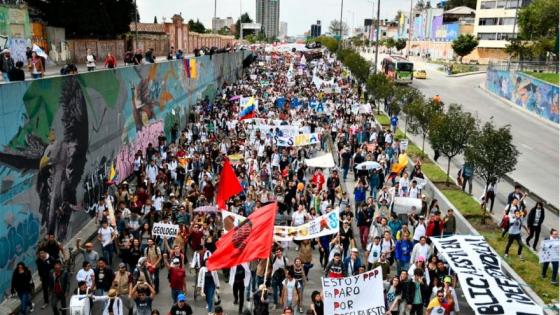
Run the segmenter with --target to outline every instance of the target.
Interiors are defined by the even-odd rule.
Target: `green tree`
[[[446,185],[449,185],[449,181],[450,165],[452,158],[462,153],[465,149],[469,140],[477,129],[477,120],[469,113],[463,111],[460,105],[455,104],[451,104],[446,112],[433,118],[429,128],[428,139],[434,149],[439,151],[443,155],[448,158]]]
[[[535,0],[525,7],[519,10],[518,15],[518,19],[519,31],[518,38],[524,40],[530,41],[530,46],[535,55],[545,57],[547,53],[558,59],[558,44],[559,26],[558,22],[559,18],[559,0]]]
[[[498,128],[494,128],[494,122],[491,120],[483,125],[482,129],[473,133],[465,150],[465,160],[473,165],[475,173],[481,177],[487,185],[504,177],[508,173],[514,171],[516,167],[519,152],[512,142],[512,138],[510,125]],[[485,224],[486,212],[485,208],[482,218],[482,223]]]
[[[340,50],[342,52],[338,55],[340,60],[347,66],[354,76],[360,83],[365,83],[367,80],[369,75],[371,64],[367,61],[359,54],[352,50],[348,49]]]
[[[376,104],[378,100],[383,100],[392,95],[392,91],[394,88],[394,84],[390,81],[387,78],[383,73],[378,73],[370,75],[366,83],[367,90]],[[379,105],[378,110],[379,112]]]
[[[236,38],[239,38],[240,34],[240,24],[243,23],[252,23],[253,21],[250,17],[248,13],[243,13],[245,14],[242,14],[240,19],[237,19],[236,24],[235,30],[235,34],[234,34]],[[243,30],[244,38],[247,36],[251,34],[254,34],[254,30],[250,29],[245,29],[247,30]]]
[[[157,24],[158,24],[157,16],[154,16],[154,22],[152,23]]]
[[[322,44],[321,45],[325,47],[332,53],[332,52],[336,52],[338,49],[339,44],[337,40],[335,38],[328,36],[320,36],[311,40],[313,40]]]
[[[471,34],[462,34],[452,42],[452,48],[459,57],[461,64],[463,57],[471,53],[478,45],[478,39]]]
[[[431,100],[427,101],[422,94],[416,96],[404,107],[403,112],[407,115],[408,123],[408,128],[414,135],[422,135],[422,152],[424,152],[425,146],[425,140],[429,133],[432,120],[436,119],[436,116],[442,114],[442,106]]]
[[[206,29],[202,23],[197,19],[196,22],[191,19],[188,22],[188,27],[189,31],[200,33],[205,33],[206,31]]]
[[[529,60],[533,59],[534,55],[534,50],[531,43],[527,41],[519,39],[512,39],[509,44],[506,45],[506,52],[510,54],[514,58],[521,60]]]
[[[385,40],[383,44],[388,48],[390,49],[396,46],[396,42],[393,38],[389,38]]]
[[[396,41],[394,47],[399,51],[405,48],[407,43],[407,41],[406,40],[401,38]]]
[[[224,26],[222,29],[218,30],[218,34],[223,35],[231,35],[231,31],[229,27],[228,26]]]
[[[30,15],[32,19],[45,21],[49,26],[61,27],[66,29],[66,38],[114,38],[130,31],[129,24],[135,20],[135,14],[138,15],[136,8],[134,4],[134,0],[82,0],[78,1],[66,0],[28,0],[27,3],[29,7],[33,9]]]

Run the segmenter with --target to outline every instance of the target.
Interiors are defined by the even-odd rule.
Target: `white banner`
[[[451,269],[457,274],[463,292],[470,307],[479,315],[494,314],[512,315],[543,314],[542,307],[536,304],[524,291],[520,284],[502,271],[500,256],[488,245],[483,236],[456,235],[444,238],[430,238],[438,250],[449,264]]]
[[[320,143],[320,134],[316,133],[309,133],[305,134],[300,134],[295,136],[287,137],[277,137],[276,142],[277,146],[283,147],[298,146],[303,146],[316,144]]]
[[[384,289],[382,277],[382,268],[380,266],[375,269],[358,275],[344,278],[322,278],[322,284],[324,295],[324,314],[343,315],[359,314],[378,315],[385,315],[385,301],[383,291]]]
[[[168,238],[175,237],[177,234],[179,230],[179,225],[162,223],[154,223],[152,230],[152,235],[155,236],[160,236],[164,238]]]
[[[394,197],[393,202],[393,211],[397,214],[409,214],[412,207],[415,206],[417,211],[420,211],[422,208],[422,200],[417,198],[403,197]]]
[[[277,129],[282,133],[282,137],[294,137],[300,134],[300,133],[305,134],[310,133],[310,127],[306,126],[307,127],[301,127],[286,125],[275,125],[259,124],[254,125],[249,125],[248,127],[251,131],[250,135],[251,139],[255,139],[257,130],[259,130],[261,135],[261,140],[268,133],[272,130],[272,133],[275,134]]]
[[[540,259],[540,263],[549,262],[558,262],[559,260],[560,248],[560,239],[553,240],[551,239],[546,239],[548,240],[543,240],[541,244],[541,250],[539,254]]]
[[[305,224],[298,226],[274,226],[274,241],[287,241],[311,239],[326,235],[334,234],[338,233],[340,229],[339,216],[339,211],[336,209],[328,213],[320,216]]]

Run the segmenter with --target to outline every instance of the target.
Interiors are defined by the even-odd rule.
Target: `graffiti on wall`
[[[214,93],[217,86],[237,78],[241,72],[244,53],[197,57],[198,77],[193,79],[186,75],[183,64],[177,61],[87,73],[76,75],[0,85],[0,120],[0,247],[0,292],[1,296],[9,290],[10,277],[16,262],[23,261],[33,268],[37,243],[46,233],[55,234],[60,241],[71,237],[89,221],[88,209],[108,190],[108,173],[113,166],[118,172],[117,183],[132,175],[131,158],[137,150],[144,150],[149,142],[157,143],[157,137],[163,133],[168,134],[175,123],[184,128],[189,107],[207,95]]]
[[[487,73],[486,88],[491,92],[514,103],[518,106],[543,118],[551,121],[557,123],[559,122],[559,87],[542,81],[520,72],[489,69]]]

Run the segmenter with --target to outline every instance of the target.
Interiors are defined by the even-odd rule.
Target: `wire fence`
[[[527,71],[543,73],[544,72],[555,73],[559,72],[559,61],[549,61],[545,62],[533,61],[522,61],[500,60],[489,61],[488,68],[490,70],[496,70],[519,71]]]

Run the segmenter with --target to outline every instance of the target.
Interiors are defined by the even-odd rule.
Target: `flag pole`
[[[266,287],[266,283],[268,271],[270,258],[270,254],[267,258],[265,269],[264,277],[264,281],[263,283]],[[261,293],[261,299],[263,299],[264,295],[264,290],[262,290]]]

